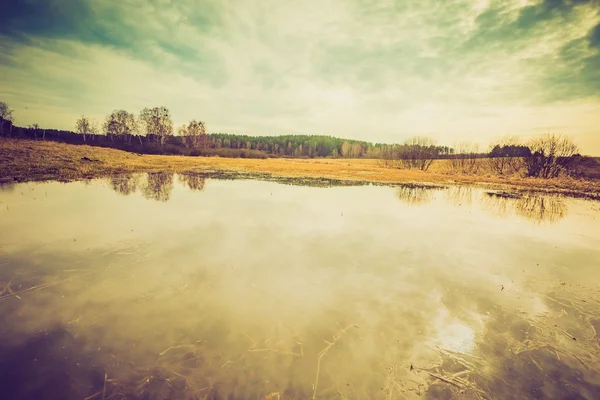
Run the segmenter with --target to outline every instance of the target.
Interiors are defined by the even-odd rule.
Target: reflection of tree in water
[[[448,201],[455,205],[468,205],[472,203],[472,188],[465,186],[451,186],[443,192],[445,196]]]
[[[201,175],[196,173],[183,173],[178,175],[179,182],[187,186],[191,190],[196,191],[200,191],[204,189],[205,182],[205,178]]]
[[[565,217],[567,212],[567,206],[561,199],[555,196],[525,196],[514,204],[518,214],[533,220],[555,222]]]
[[[14,190],[15,184],[12,182],[8,183],[4,183],[0,182],[0,191],[2,191],[9,192]]]
[[[415,185],[404,185],[397,188],[396,193],[398,198],[402,201],[412,205],[420,205],[429,203],[432,199],[432,195],[435,191],[440,189],[435,187],[419,186]]]
[[[514,194],[502,192],[487,192],[487,203],[497,212],[504,215],[511,209],[515,210],[516,214],[535,221],[540,222],[544,221],[549,222],[557,222],[566,216],[567,212],[567,206],[561,198],[557,196],[548,196],[532,194]]]
[[[138,176],[130,174],[128,175],[122,175],[116,176],[109,178],[109,184],[112,189],[116,192],[123,195],[129,195],[135,192],[137,189],[139,182]]]
[[[147,181],[142,189],[142,193],[145,198],[165,202],[169,200],[173,187],[173,173],[161,172],[152,172],[147,174]]]

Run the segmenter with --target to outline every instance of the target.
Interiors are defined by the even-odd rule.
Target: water
[[[600,399],[600,206],[598,202],[530,194],[522,196],[467,187],[427,188],[407,186],[310,187],[251,180],[218,180],[158,173],[150,175],[71,183],[26,183],[0,189],[0,386],[4,398],[99,399],[119,398],[304,399],[507,398]]]

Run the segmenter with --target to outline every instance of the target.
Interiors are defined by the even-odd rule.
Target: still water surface
[[[191,175],[155,174],[71,183],[26,183],[0,189],[0,385],[3,398],[143,399],[194,398],[219,399],[444,399],[457,398],[478,399],[599,399],[600,391],[600,203],[549,196],[515,195],[465,187],[429,188],[406,186],[310,187],[251,180],[220,180]]]

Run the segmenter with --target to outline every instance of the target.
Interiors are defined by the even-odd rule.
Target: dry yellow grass
[[[138,172],[161,171],[177,172],[190,171],[206,172],[217,171],[233,171],[237,172],[270,174],[276,177],[328,178],[332,179],[365,181],[381,183],[395,183],[466,184],[521,190],[532,190],[596,198],[600,198],[600,180],[567,178],[547,179],[512,177],[500,177],[489,174],[468,175],[447,173],[446,161],[435,161],[430,170],[426,172],[385,168],[377,160],[367,159],[235,159],[215,157],[195,157],[173,156],[139,155],[118,150],[96,147],[71,145],[52,142],[0,139],[0,182],[52,180],[72,180]]]

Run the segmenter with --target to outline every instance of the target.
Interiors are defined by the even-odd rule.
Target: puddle
[[[270,182],[190,174],[176,175],[160,172],[84,182],[19,183],[0,190],[0,378],[4,398],[95,399],[165,399],[169,398],[230,399],[321,399],[594,398],[600,397],[600,211],[597,202],[563,197],[505,193],[461,186],[438,187],[357,185],[326,180]]]

